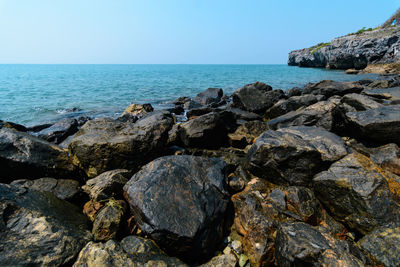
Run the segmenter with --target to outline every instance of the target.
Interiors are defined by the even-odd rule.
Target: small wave
[[[60,114],[64,114],[69,113],[81,111],[81,109],[74,107],[75,108],[62,109],[58,109],[57,108],[56,113]]]

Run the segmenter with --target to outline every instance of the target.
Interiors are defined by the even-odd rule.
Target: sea
[[[286,90],[296,86],[301,87],[308,83],[328,79],[339,81],[349,81],[367,78],[377,78],[375,74],[355,75],[347,75],[342,71],[311,68],[301,68],[283,65],[0,65],[0,120],[9,121],[29,126],[45,123],[53,122],[66,117],[77,117],[83,115],[94,117],[118,117],[130,103],[150,103],[157,109],[172,107],[172,101],[181,96],[193,97],[198,93],[210,87],[222,88],[225,94],[230,95],[237,89],[246,84],[261,81],[270,85],[275,89],[281,89]]]

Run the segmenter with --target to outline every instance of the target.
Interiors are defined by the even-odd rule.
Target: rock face
[[[335,218],[361,233],[366,234],[372,231],[377,226],[394,221],[400,221],[399,207],[395,200],[399,195],[400,184],[396,177],[386,172],[364,155],[356,153],[353,153],[334,163],[329,170],[319,173],[313,178],[314,190],[320,200],[331,212]]]
[[[168,140],[168,132],[171,128],[173,124],[173,118],[169,112],[159,112],[148,116],[138,121],[134,124],[117,120],[103,118],[90,121],[86,123],[74,137],[69,146],[69,150],[75,164],[85,171],[89,177],[94,177],[105,171],[121,168],[135,170],[158,155]]]
[[[359,93],[365,88],[357,82],[338,82],[330,80],[325,80],[315,83],[311,83],[306,85],[303,91],[303,94],[307,94],[322,95],[327,98],[331,97],[335,95],[337,96],[341,96],[352,93]]]
[[[107,241],[111,239],[115,239],[119,237],[122,231],[122,224],[127,207],[125,202],[121,200],[119,201],[114,200],[110,200],[96,215],[93,224],[92,234],[95,241]]]
[[[206,158],[190,156],[168,156],[157,159],[146,165],[130,179],[124,188],[126,198],[130,205],[131,211],[141,230],[152,237],[160,247],[173,255],[179,255],[189,261],[203,260],[213,254],[224,233],[224,226],[228,210],[229,196],[225,188],[225,177],[224,173],[225,163],[219,159]]]
[[[194,101],[199,103],[203,105],[207,105],[220,102],[223,95],[223,90],[220,88],[208,88],[208,89],[198,94],[197,95],[194,99]]]
[[[377,164],[384,169],[397,175],[400,176],[400,148],[395,144],[389,144],[374,149],[370,156],[371,160],[375,162]]]
[[[71,261],[77,256],[79,252],[91,238],[90,234],[87,230],[87,220],[76,207],[69,203],[61,200],[49,193],[45,193],[20,187],[5,185],[0,183],[0,212],[2,219],[0,225],[0,266],[57,266],[71,264]]]
[[[254,139],[270,128],[268,126],[266,123],[259,121],[250,121],[238,127],[236,131],[235,132],[228,135],[230,144],[234,147],[243,148],[248,145],[253,143]]]
[[[151,104],[135,104],[133,103],[129,105],[122,114],[123,117],[126,116],[134,117],[138,119],[141,118],[149,113],[154,111],[154,110]]]
[[[291,185],[309,185],[312,177],[329,163],[337,160],[346,155],[347,153],[344,143],[338,136],[321,128],[313,127],[300,126],[281,129],[278,131],[267,131],[259,137],[257,139],[248,152],[248,169],[255,175],[268,180],[276,184]]]
[[[272,90],[272,87],[268,85],[261,82],[257,82],[255,83],[246,85],[243,87],[236,90],[232,96],[232,106],[248,111],[258,113],[263,113],[267,109],[271,107],[280,99],[286,97],[282,90]]]
[[[134,236],[128,236],[119,243],[113,240],[111,240],[105,243],[99,243],[89,242],[81,251],[77,260],[73,266],[78,267],[107,266],[114,266],[118,267],[131,266],[146,267],[169,266],[175,266],[184,267],[188,266],[176,258],[169,257],[165,254],[150,240]]]
[[[369,253],[382,264],[386,266],[397,266],[400,261],[400,224],[390,224],[385,226],[381,227],[374,231],[370,234],[363,237],[359,242],[360,246]]]
[[[49,142],[52,142],[56,144],[60,144],[63,141],[69,136],[72,135],[78,131],[78,127],[79,125],[77,120],[73,118],[66,118],[54,124],[49,127],[44,129],[37,133],[36,134],[39,138],[43,139]]]
[[[43,177],[74,178],[76,177],[75,167],[70,163],[67,151],[63,150],[55,145],[33,136],[4,127],[0,129],[0,169],[2,170],[0,173],[0,181],[7,182],[18,179],[31,179]]]
[[[400,59],[400,30],[400,26],[385,28],[359,34],[355,34],[334,39],[331,43],[300,50],[290,52],[289,56],[288,65],[306,67],[327,67],[333,69],[351,69],[349,68],[361,69],[365,68],[368,64],[389,63],[398,62]]]
[[[322,233],[305,223],[299,222],[294,222],[292,223],[284,223],[279,226],[276,236],[276,259],[279,266],[360,266],[358,267],[365,266],[365,262],[350,253],[348,244],[345,241],[337,240],[331,236]]]

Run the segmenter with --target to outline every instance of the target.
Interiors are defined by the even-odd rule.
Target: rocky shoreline
[[[0,266],[242,266],[398,266],[400,258],[400,76],[386,76],[379,80],[366,79],[355,82],[322,81],[286,91],[276,90],[261,82],[245,85],[227,97],[220,88],[210,88],[193,98],[185,97],[178,98],[171,109],[154,111],[151,105],[132,104],[118,119],[81,117],[65,119],[51,125],[40,125],[30,128],[10,122],[0,121],[0,205],[1,215]]]

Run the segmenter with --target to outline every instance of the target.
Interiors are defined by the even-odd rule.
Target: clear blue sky
[[[288,51],[305,47],[359,30],[363,27],[374,27],[384,22],[400,5],[400,0],[337,0],[333,1],[319,0],[84,0],[0,0],[0,63],[135,63],[139,64],[156,63],[195,63],[228,64],[241,63],[245,64],[286,63]]]

